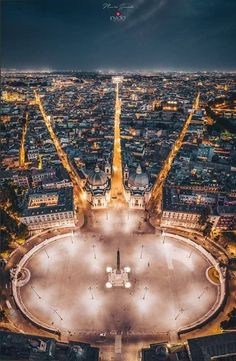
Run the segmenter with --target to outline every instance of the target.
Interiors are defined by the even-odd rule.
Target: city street
[[[23,127],[21,141],[19,156],[19,163],[20,167],[24,168],[25,166],[25,140],[28,127],[29,120],[29,116],[28,111],[26,111],[25,116],[25,124],[24,122]]]
[[[66,153],[61,146],[60,142],[55,133],[51,124],[49,116],[47,115],[42,102],[40,96],[36,91],[35,93],[35,98],[36,102],[38,105],[44,121],[53,142],[57,151],[57,152],[62,164],[67,171],[70,177],[73,184],[74,190],[74,197],[75,205],[76,207],[81,206],[79,207],[84,206],[85,197],[84,196],[84,192],[82,188],[79,176],[77,174],[71,165],[71,164]]]
[[[115,84],[116,88],[115,90],[116,94],[115,108],[114,123],[114,136],[113,159],[112,173],[111,184],[111,207],[124,207],[128,205],[125,199],[124,190],[123,180],[122,161],[121,149],[120,130],[120,123],[121,105],[121,101],[119,97],[119,87],[120,81],[119,78]]]
[[[162,202],[162,198],[163,186],[170,170],[173,162],[176,156],[182,145],[184,137],[187,131],[192,119],[194,112],[198,109],[199,105],[200,97],[200,93],[198,93],[195,99],[192,111],[188,116],[178,137],[169,154],[167,158],[164,162],[161,170],[158,175],[155,183],[152,190],[152,196],[149,202],[148,208],[152,211],[156,211],[157,213],[161,213]]]

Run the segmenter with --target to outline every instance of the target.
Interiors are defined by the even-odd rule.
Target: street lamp
[[[94,298],[92,290],[92,287],[91,286],[87,289],[89,289],[91,295],[91,299],[95,299]]]
[[[131,283],[130,282],[126,282],[125,284],[125,288],[130,288],[131,287]]]
[[[182,308],[180,308],[179,313],[176,315],[175,320],[177,320],[180,315],[184,312],[184,309]]]
[[[162,233],[163,239],[163,244],[165,244],[165,228]]]
[[[148,287],[145,287],[144,290],[144,294],[142,298],[142,300],[145,300],[148,289]]]
[[[46,254],[49,260],[49,258],[50,258],[46,249],[44,249],[44,251]]]
[[[37,296],[39,299],[43,299],[42,298],[35,289],[32,285],[30,286],[31,288]]]
[[[198,297],[199,301],[201,298],[205,293],[208,289],[208,286],[206,286]]]
[[[51,307],[51,308],[53,311],[53,312],[57,314],[57,315],[61,320],[62,322],[63,319],[56,309],[55,309]]]
[[[129,266],[125,266],[127,267],[124,267],[124,271],[127,273],[130,273],[131,269]]]
[[[141,250],[140,259],[142,259],[143,253],[143,251],[144,245],[141,245]]]
[[[96,247],[93,243],[93,247],[92,245],[93,249],[94,259],[96,259],[96,254],[95,249]]]
[[[106,288],[110,288],[108,289],[112,288],[112,283],[108,281],[107,283],[106,281]]]

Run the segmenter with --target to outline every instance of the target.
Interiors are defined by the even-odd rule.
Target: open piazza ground
[[[209,282],[206,276],[206,271],[211,265],[209,259],[198,250],[176,236],[155,233],[139,214],[143,213],[124,210],[115,209],[107,211],[92,213],[86,224],[81,230],[77,230],[45,240],[23,257],[20,263],[20,267],[29,270],[30,278],[24,286],[15,285],[15,294],[18,305],[28,317],[35,323],[46,328],[57,330],[62,333],[76,337],[82,335],[123,332],[128,335],[169,333],[176,333],[181,329],[202,319],[216,307],[220,287]],[[117,288],[107,289],[105,285],[107,281],[106,266],[116,267],[116,254],[118,247],[121,254],[121,267],[127,266],[131,268],[130,277],[131,289]]]

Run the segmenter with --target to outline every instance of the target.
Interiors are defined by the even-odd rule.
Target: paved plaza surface
[[[139,334],[170,333],[202,318],[212,307],[216,303],[218,287],[209,282],[206,277],[206,270],[211,265],[208,259],[188,244],[173,237],[155,234],[144,218],[143,213],[115,209],[108,211],[93,213],[88,219],[86,226],[80,230],[60,236],[57,240],[44,245],[29,258],[23,266],[30,270],[31,276],[29,282],[17,290],[21,300],[30,316],[47,325],[74,336],[85,334],[122,331],[132,335]],[[118,247],[121,255],[121,267],[127,266],[131,268],[130,279],[131,289],[117,288],[107,289],[105,285],[107,281],[106,266],[116,267],[116,254]]]

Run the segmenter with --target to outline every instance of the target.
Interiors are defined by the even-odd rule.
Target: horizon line
[[[36,69],[38,68],[32,69],[28,68],[24,69],[20,68],[2,68],[1,70],[2,74],[7,73],[55,73],[60,72],[91,73],[103,73],[107,74],[120,73],[128,73],[132,74],[149,73],[235,73],[236,69],[214,69],[208,70],[210,69],[205,69],[200,70],[194,69],[189,70],[189,69],[183,70],[185,69],[158,69],[160,70],[152,69],[135,69],[131,70],[127,69],[119,69],[121,70],[115,69],[93,69],[87,70],[71,68],[73,69],[54,69],[42,68]]]

